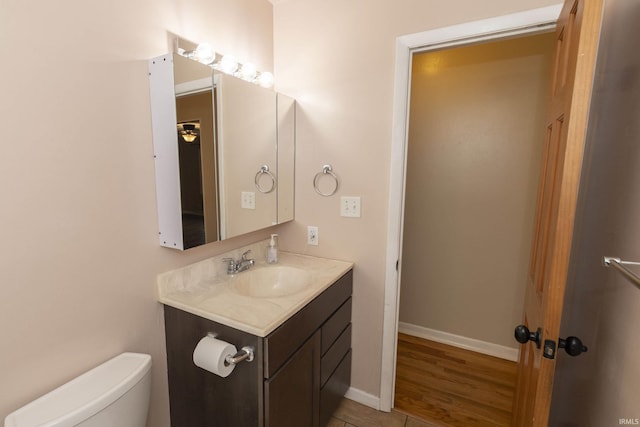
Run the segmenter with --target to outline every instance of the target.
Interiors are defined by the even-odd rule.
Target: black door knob
[[[587,347],[583,345],[582,341],[578,337],[570,336],[565,339],[559,339],[559,343],[558,348],[564,348],[567,354],[571,356],[577,356],[583,353],[588,351]]]
[[[515,329],[514,334],[515,338],[518,342],[525,345],[528,341],[532,341],[536,343],[536,347],[540,349],[541,343],[542,328],[537,328],[536,332],[532,332],[524,325],[518,325]]]

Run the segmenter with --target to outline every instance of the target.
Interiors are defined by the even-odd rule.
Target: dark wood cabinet
[[[172,427],[218,426],[249,427],[325,427],[350,384],[351,364],[351,311],[352,271],[349,271],[265,338],[259,337],[186,312],[169,306],[165,306],[165,325],[171,420]],[[228,377],[222,378],[195,366],[192,359],[193,351],[199,340],[211,332],[215,333],[219,339],[232,343],[238,348],[248,345],[255,348],[254,362],[241,362]]]
[[[319,427],[319,408],[320,394],[319,377],[320,371],[319,367],[320,359],[320,335],[319,330],[299,349],[292,355],[277,373],[265,381],[264,385],[265,395],[265,425],[283,427]]]
[[[196,366],[193,362],[193,351],[200,340],[210,332],[215,332],[219,339],[233,343],[238,349],[246,345],[255,347],[255,359],[259,361],[262,357],[261,338],[252,335],[166,305],[164,311],[167,348],[167,363],[170,399],[171,427],[200,427],[223,426],[263,427],[263,373],[262,364],[253,362],[249,363],[243,362],[226,378],[215,375]],[[225,420],[234,420],[226,424]]]

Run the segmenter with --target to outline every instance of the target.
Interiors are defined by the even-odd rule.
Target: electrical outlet
[[[255,209],[255,192],[241,192],[241,208],[248,209]]]
[[[361,217],[361,202],[360,197],[341,197],[341,216],[346,217]]]
[[[316,226],[308,226],[307,229],[307,244],[309,245],[313,245],[317,246],[318,244],[318,227]]]

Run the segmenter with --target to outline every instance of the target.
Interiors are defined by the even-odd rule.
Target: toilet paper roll
[[[237,351],[235,346],[227,342],[215,338],[211,336],[206,336],[199,341],[193,353],[193,360],[195,365],[210,372],[222,377],[227,377],[234,369],[236,365],[226,365],[225,362],[226,355],[235,355]]]

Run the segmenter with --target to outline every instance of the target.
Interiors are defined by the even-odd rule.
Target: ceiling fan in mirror
[[[200,132],[200,125],[199,121],[192,121],[190,122],[182,122],[177,124],[177,130],[182,140],[186,143],[194,143],[199,138]]]

